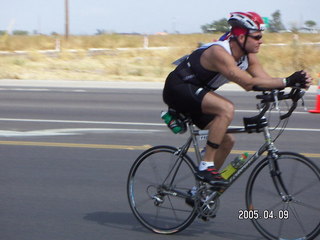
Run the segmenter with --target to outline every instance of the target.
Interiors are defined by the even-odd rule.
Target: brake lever
[[[299,99],[301,99],[301,106],[305,109],[303,110],[307,111],[307,109],[304,98],[305,94],[305,90],[300,90],[299,96],[300,94]]]
[[[275,102],[274,101],[275,107],[276,108],[274,109],[279,110],[279,101],[278,96],[279,90],[274,90],[273,93],[274,98]]]
[[[307,111],[308,110],[305,104],[305,102],[304,97],[301,97],[301,99],[302,103],[301,103],[305,111]]]

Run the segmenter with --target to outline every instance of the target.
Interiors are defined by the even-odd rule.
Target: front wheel
[[[267,157],[260,162],[254,169],[249,178],[246,190],[246,201],[248,212],[251,212],[251,219],[255,227],[262,235],[268,239],[313,239],[320,234],[320,207],[319,203],[320,195],[320,170],[311,160],[297,153],[283,152],[278,154],[278,159],[271,159]]]
[[[197,215],[196,208],[186,204],[186,199],[190,196],[188,192],[195,186],[197,186],[197,182],[194,175],[195,167],[191,159],[186,155],[180,156],[178,149],[168,146],[157,146],[143,152],[136,160],[130,170],[127,183],[127,192],[130,206],[135,216],[143,226],[156,233],[167,234],[175,233],[181,231],[191,224]]]

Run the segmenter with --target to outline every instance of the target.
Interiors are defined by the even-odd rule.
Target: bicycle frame
[[[286,188],[283,183],[281,177],[277,172],[277,167],[275,161],[278,157],[277,153],[278,151],[274,145],[269,129],[267,120],[264,116],[267,111],[270,107],[271,102],[274,102],[278,108],[278,90],[273,90],[274,94],[271,101],[270,98],[265,98],[262,96],[256,97],[263,100],[258,105],[259,114],[251,118],[244,118],[245,127],[239,128],[228,128],[227,133],[239,134],[242,133],[263,132],[265,141],[263,145],[239,168],[229,179],[229,183],[227,187],[218,191],[214,191],[209,197],[207,201],[213,200],[224,192],[254,163],[261,157],[263,153],[268,152],[270,172],[276,188],[280,196],[283,198],[288,196]],[[187,154],[192,143],[195,150],[196,160],[197,167],[202,159],[198,139],[203,140],[207,140],[208,130],[197,130],[190,119],[186,118],[184,121],[188,127],[190,135],[186,143],[181,147],[179,149],[177,153],[178,159],[182,156]],[[297,89],[295,90],[291,90],[290,94],[286,95],[280,95],[281,99],[292,99],[293,103],[288,112],[280,117],[281,120],[290,116],[296,107],[297,105],[297,101],[305,94]],[[253,128],[249,127],[253,124]],[[279,189],[282,188],[283,192]]]
[[[219,196],[231,186],[248,168],[262,156],[262,154],[268,151],[268,155],[272,160],[277,158],[277,150],[274,145],[273,141],[270,134],[268,126],[262,128],[264,134],[265,142],[245,163],[235,174],[230,177],[228,187],[219,190],[219,192],[213,192],[214,196],[209,196],[208,201],[214,200],[215,197]],[[179,150],[178,155],[180,156],[186,154],[188,151],[192,143],[195,150],[197,164],[198,166],[200,162],[202,157],[200,152],[199,141],[198,139],[203,140],[207,140],[208,130],[197,130],[191,122],[187,122],[190,134],[190,136],[187,141]],[[240,133],[249,133],[245,128],[228,128],[227,133],[239,134]],[[271,172],[274,167],[272,163],[271,168]]]

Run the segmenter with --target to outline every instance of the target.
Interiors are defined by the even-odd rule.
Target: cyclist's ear
[[[241,35],[237,36],[238,41],[242,42],[241,43],[245,42],[246,36],[245,34],[239,34]]]

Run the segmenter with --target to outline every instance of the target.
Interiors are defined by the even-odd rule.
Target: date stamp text
[[[238,219],[241,220],[255,220],[262,219],[266,220],[271,219],[277,219],[284,220],[289,219],[289,211],[287,210],[265,210],[261,211],[256,209],[254,210],[239,210],[238,213]]]

